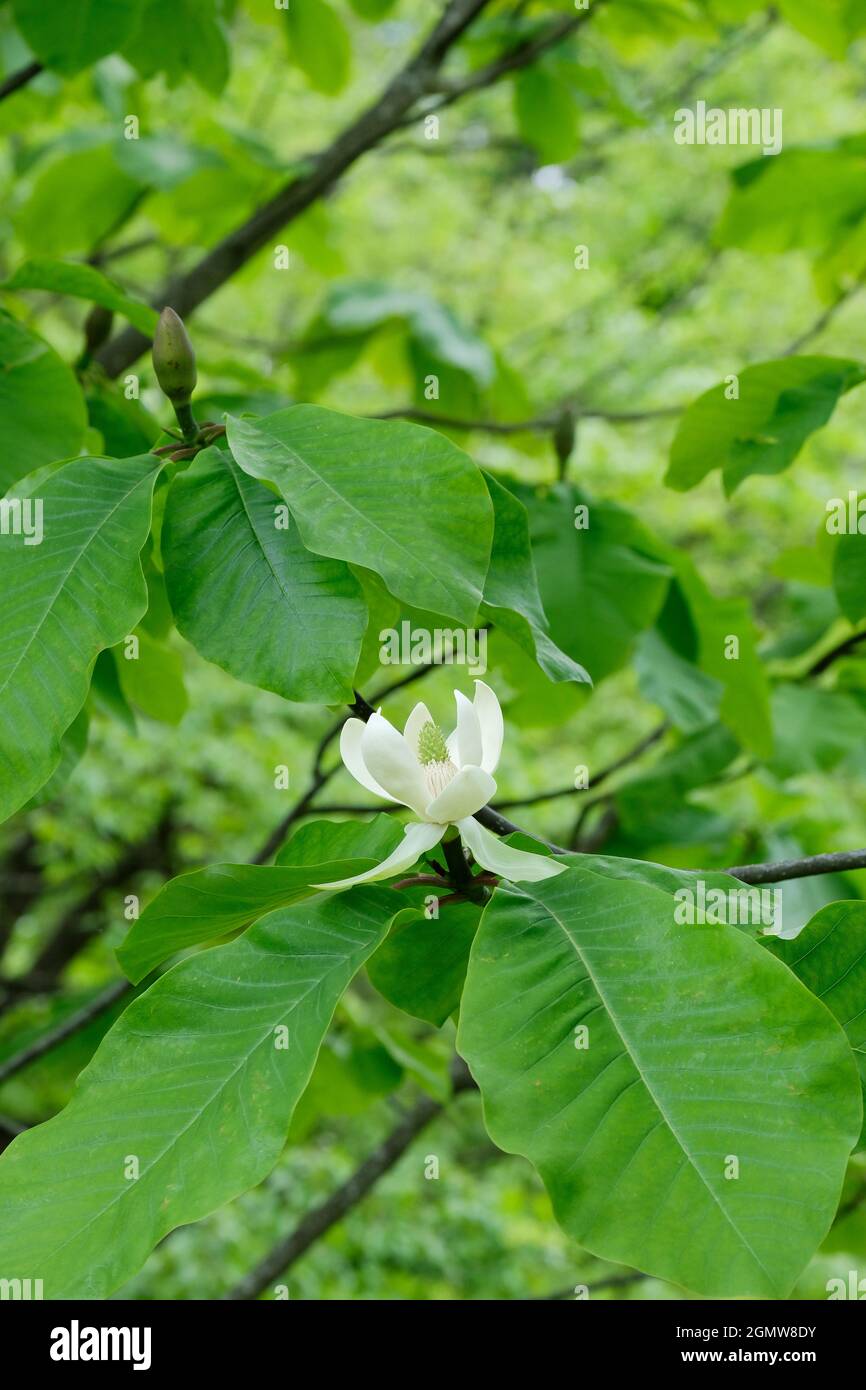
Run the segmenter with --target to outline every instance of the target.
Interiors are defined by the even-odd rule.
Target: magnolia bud
[[[188,405],[197,382],[197,375],[194,349],[181,318],[172,308],[166,306],[161,313],[154,336],[152,357],[157,380],[163,392],[175,406]]]
[[[85,345],[88,353],[92,355],[107,341],[111,331],[114,316],[112,311],[100,305],[95,305],[88,314],[84,326]]]
[[[553,431],[553,444],[562,475],[563,475],[576,441],[576,423],[574,411],[565,407],[558,418]]]

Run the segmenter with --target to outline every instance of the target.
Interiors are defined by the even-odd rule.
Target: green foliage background
[[[769,20],[757,5],[671,2],[623,11],[523,75],[448,106],[435,142],[417,121],[354,165],[332,194],[285,230],[291,268],[276,272],[269,244],[193,317],[204,416],[271,411],[301,399],[359,415],[424,408],[424,375],[441,374],[440,414],[504,423],[545,417],[546,427],[513,433],[446,431],[493,475],[517,480],[530,507],[559,506],[551,405],[574,393],[580,410],[562,507],[588,499],[601,548],[581,590],[555,596],[554,637],[597,685],[550,685],[525,653],[493,632],[490,674],[511,731],[498,777],[500,798],[526,798],[571,784],[575,763],[601,769],[659,723],[658,689],[672,687],[654,625],[676,557],[693,563],[716,599],[747,605],[765,671],[778,678],[769,745],[748,696],[737,728],[746,751],[699,748],[684,771],[666,744],[632,772],[602,851],[694,869],[814,853],[866,843],[866,648],[855,649],[818,690],[785,683],[866,618],[861,549],[834,598],[824,504],[861,487],[866,394],[846,378],[830,416],[782,472],[745,477],[727,496],[717,470],[686,492],[663,486],[677,417],[618,421],[617,414],[680,407],[752,364],[776,361],[814,329],[802,353],[862,362],[861,208],[855,198],[863,154],[839,143],[861,135],[865,19],[857,5],[832,4],[817,35],[797,3]],[[96,259],[129,299],[110,303],[145,326],[154,287],[187,268],[372,100],[435,15],[427,0],[321,0],[289,21],[268,0],[148,2],[139,41],[119,35],[96,60],[65,58],[0,106],[0,272],[4,280],[0,355],[14,363],[17,325],[38,332],[65,362],[80,361],[88,294],[19,270],[34,258]],[[92,705],[86,758],[0,829],[4,981],[25,977],[67,912],[77,911],[81,945],[62,971],[62,991],[16,1001],[0,1020],[0,1062],[117,972],[113,954],[128,929],[113,872],[132,845],[143,849],[122,888],[147,900],[173,872],[251,857],[304,786],[323,712],[235,681],[174,634],[166,647],[156,620],[150,684],[120,690],[110,660]],[[478,1095],[464,1095],[416,1143],[393,1174],[289,1274],[291,1298],[449,1299],[546,1297],[623,1272],[584,1253],[554,1225],[549,1199],[526,1161],[497,1153],[482,1128]],[[121,1297],[216,1298],[363,1158],[418,1089],[441,1095],[453,1037],[399,1013],[362,978],[344,1001],[279,1165],[266,1183],[160,1246]],[[144,361],[141,407],[130,405],[85,365],[88,434],[55,374],[53,429],[44,457],[14,459],[4,483],[86,444],[89,453],[144,454],[171,417]],[[730,174],[758,151],[674,143],[672,110],[701,96],[711,105],[782,108],[786,153],[738,205]],[[0,1088],[0,1115],[13,1127],[45,1119],[63,1105],[108,1021],[104,1019]],[[866,1209],[844,1212],[793,1295],[823,1298],[826,1279],[866,1259]],[[495,5],[462,44],[462,64],[487,62],[514,28],[560,7]],[[8,73],[41,51],[37,6],[18,0],[0,7],[0,62]],[[783,889],[787,930],[829,902],[863,896],[857,875],[794,880]],[[758,194],[797,146],[824,152],[824,163],[801,162],[792,178],[808,211],[772,238],[781,194]],[[513,812],[522,825],[565,843],[580,807],[568,796]],[[675,1287],[646,1279],[599,1288],[598,1297],[683,1297]],[[424,681],[425,700],[444,709],[455,674],[447,668]],[[346,774],[338,775],[322,801],[367,804]],[[396,723],[415,702],[412,688],[388,703]],[[564,561],[537,548],[541,584]],[[866,1181],[862,1157],[850,1165],[848,1197]],[[118,134],[133,112],[144,138],[125,142]],[[575,244],[590,247],[590,270],[574,270]],[[290,767],[290,789],[274,790],[274,767]],[[439,1156],[440,1180],[423,1179],[428,1154]],[[711,425],[695,466],[719,445]]]

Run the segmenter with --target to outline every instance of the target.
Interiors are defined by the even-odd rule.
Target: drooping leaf
[[[664,601],[670,578],[670,567],[642,548],[638,536],[629,534],[630,518],[622,508],[605,503],[591,502],[569,484],[561,483],[541,494],[523,486],[516,491],[529,513],[532,548],[544,610],[549,620],[551,638],[559,648],[584,666],[595,683],[623,665],[639,632],[652,625]],[[585,517],[575,509],[587,508],[589,527],[579,525]]]
[[[47,4],[42,0],[13,0],[15,22],[41,62],[67,76],[77,73],[107,54],[117,51],[129,38],[139,21],[144,0],[64,0],[60,6]]]
[[[784,683],[776,685],[772,699],[774,735],[774,750],[768,765],[778,777],[787,778],[814,771],[831,771],[855,749],[866,744],[866,710],[853,698],[845,693],[819,689],[812,685]]]
[[[769,683],[758,653],[758,639],[749,604],[738,598],[721,598],[710,592],[688,555],[681,552],[670,557],[677,571],[676,588],[685,600],[696,643],[695,658],[699,668],[723,686],[719,710],[720,716],[743,745],[761,756],[767,756],[772,748],[772,728]]]
[[[147,79],[162,71],[171,87],[191,76],[207,91],[217,96],[227,83],[230,67],[230,52],[214,0],[143,0],[144,6],[138,26],[124,52],[129,62]]]
[[[344,562],[310,553],[303,544],[294,520],[274,493],[239,468],[225,453],[213,448],[201,452],[187,472],[176,479],[169,493],[162,539],[168,593],[180,632],[205,656],[241,680],[276,692],[288,700],[336,703],[352,699],[352,682],[366,626],[366,608],[357,582]]]
[[[573,158],[579,145],[578,109],[571,86],[562,73],[550,64],[536,63],[519,72],[514,83],[514,109],[518,130],[522,138],[534,148],[544,163],[553,164]]]
[[[490,563],[484,587],[483,614],[535,659],[551,680],[590,681],[586,670],[558,648],[549,635],[549,626],[542,604],[532,556],[527,513],[522,503],[492,475],[484,473],[494,510],[494,537]]]
[[[135,626],[146,608],[147,594],[139,556],[149,530],[152,490],[161,463],[150,455],[121,461],[90,458],[75,459],[52,475],[39,490],[44,530],[42,544],[32,546],[10,536],[0,549],[0,592],[16,595],[9,618],[0,631],[0,818],[5,819],[45,783],[61,757],[61,739],[85,702],[95,657],[105,648],[116,644]]]
[[[115,650],[121,690],[127,701],[134,707],[155,720],[172,725],[178,724],[187,710],[189,703],[183,677],[183,661],[179,652],[152,637],[144,630],[135,634],[135,646],[125,643]]]
[[[832,1016],[787,971],[766,968],[770,955],[744,933],[730,928],[676,925],[668,893],[576,868],[523,892],[497,890],[472,945],[457,1043],[481,1088],[488,1129],[499,1147],[529,1156],[546,1183],[560,1224],[587,1249],[711,1297],[784,1297],[827,1231],[837,1205],[849,1152],[859,1135],[862,1118],[859,1081],[848,1043]]]
[[[635,669],[642,695],[659,706],[673,723],[684,732],[691,733],[706,725],[718,716],[723,687],[718,681],[676,651],[657,627],[640,635],[636,644]]]
[[[85,142],[83,147],[49,157],[37,166],[28,195],[14,214],[16,231],[29,252],[42,257],[63,257],[76,254],[91,254],[109,234],[118,230],[130,217],[144,190],[141,182],[122,171],[116,157],[116,141]],[[57,216],[57,207],[63,207],[63,218]]]
[[[466,972],[471,944],[478,926],[481,909],[470,903],[450,903],[442,906],[438,917],[428,918],[423,911],[413,908],[403,909],[394,919],[388,936],[368,963],[367,972],[372,983],[385,998],[407,1013],[439,1027],[458,1008]]]
[[[375,866],[393,850],[402,837],[402,826],[382,815],[372,827],[365,827],[366,837],[348,838],[347,849],[340,848],[335,835],[328,856],[317,861],[278,865],[221,864],[184,874],[167,883],[134,923],[116,955],[128,978],[138,983],[155,966],[177,952],[217,938],[254,921],[273,910],[312,897],[320,891],[311,885],[357,875]]]
[[[726,494],[730,495],[743,480],[752,474],[773,474],[783,471],[796,458],[807,438],[828,421],[840,397],[866,379],[863,365],[852,360],[806,356],[784,358],[747,367],[739,375],[738,396],[728,398],[729,386],[724,383],[703,394],[687,408],[680,421],[672,446],[665,483],[682,492],[695,486],[715,468],[721,469]]]
[[[829,251],[860,226],[866,211],[866,196],[862,176],[862,159],[866,142],[862,134],[810,147],[790,147],[770,158],[761,156],[736,167],[732,172],[733,188],[714,235],[720,246],[735,246],[757,252],[785,252],[790,250]]]
[[[616,802],[624,827],[645,830],[658,812],[665,813],[682,802],[687,793],[713,781],[729,766],[739,752],[737,741],[723,724],[713,723],[686,736],[676,747],[662,755],[645,771],[632,776],[616,792]]]
[[[352,859],[372,859],[379,862],[387,857],[402,839],[403,829],[393,816],[383,812],[366,821],[355,820],[335,821],[324,819],[311,820],[297,828],[275,857],[275,864],[286,866],[301,866],[318,865]]]
[[[104,1298],[138,1269],[151,1250],[172,1229],[200,1218],[264,1178],[280,1154],[294,1106],[305,1087],[340,994],[385,934],[393,907],[389,890],[364,888],[270,914],[238,941],[179,963],[130,1005],[101,1044],[64,1112],[18,1137],[0,1158],[0,1201],[6,1214],[0,1234],[0,1266],[43,1279],[46,1298]]]
[[[853,623],[857,623],[866,616],[866,521],[863,521],[864,530],[860,532],[859,525],[863,518],[858,517],[858,529],[839,534],[833,550],[832,561],[832,582],[839,606],[846,617]]]
[[[285,12],[291,52],[295,61],[315,89],[330,95],[337,94],[347,83],[351,68],[351,45],[348,32],[339,13],[325,0],[295,0]]]
[[[36,258],[24,262],[0,288],[12,291],[37,289],[87,300],[124,316],[143,333],[152,336],[157,320],[157,313],[146,304],[129,296],[113,281],[96,268],[87,264],[44,258]]]
[[[409,424],[358,419],[313,406],[297,406],[254,423],[229,417],[228,430],[232,454],[247,474],[275,483],[293,512],[303,544],[315,553],[359,564],[379,574],[394,597],[472,626],[480,603],[492,543],[493,509],[482,475],[470,458],[436,431]]]
[[[77,453],[82,445],[87,424],[87,414],[83,395],[74,374],[48,345],[6,314],[0,313],[0,492],[5,493],[12,484],[38,468]]]
[[[820,909],[792,941],[770,936],[763,938],[763,944],[792,970],[811,992],[820,999],[839,1021],[847,1036],[859,1069],[863,1091],[866,1099],[866,901],[854,900],[832,903]],[[860,1137],[860,1148],[866,1144],[866,1131]]]
[[[455,394],[473,416],[483,393],[494,387],[501,373],[494,353],[483,339],[444,305],[423,292],[399,288],[383,281],[347,281],[333,286],[305,334],[297,361],[300,394],[314,396],[335,376],[352,368],[368,343],[379,335],[400,335],[411,363],[415,399],[428,410],[436,408],[436,401],[425,396],[425,380],[430,373],[438,379],[440,399],[444,400],[446,378],[448,386],[447,400],[452,415],[456,409]],[[507,394],[513,399],[516,393],[512,383]]]

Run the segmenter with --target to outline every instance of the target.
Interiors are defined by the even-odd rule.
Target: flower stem
[[[176,417],[185,442],[191,445],[197,441],[199,434],[199,426],[194,416],[191,404],[187,403],[174,405]]]

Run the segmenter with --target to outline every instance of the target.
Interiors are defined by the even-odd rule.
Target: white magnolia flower
[[[473,818],[497,791],[493,775],[500,757],[504,731],[501,709],[493,690],[476,679],[474,703],[456,691],[457,727],[446,740],[422,702],[413,707],[402,735],[378,712],[366,722],[352,717],[343,726],[340,747],[345,766],[363,787],[386,800],[407,805],[418,818],[406,825],[402,844],[376,868],[354,877],[313,886],[329,890],[387,878],[413,866],[422,854],[434,847],[453,823],[479,866],[512,881],[536,881],[556,875],[567,867],[548,858],[510,848]]]

